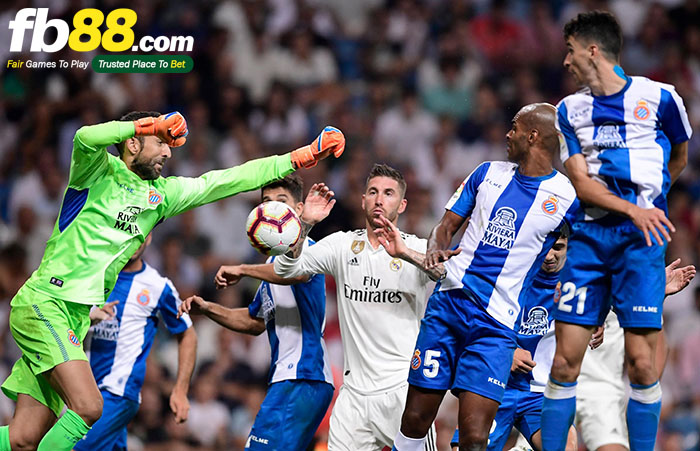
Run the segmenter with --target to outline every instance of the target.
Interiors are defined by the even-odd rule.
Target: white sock
[[[405,437],[400,431],[394,441],[394,449],[398,451],[421,451],[424,449],[425,437],[417,439]]]

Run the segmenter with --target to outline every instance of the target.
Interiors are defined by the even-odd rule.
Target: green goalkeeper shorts
[[[9,321],[10,329],[15,341],[22,352],[22,356],[15,364],[10,375],[2,385],[3,392],[10,398],[16,401],[18,394],[26,394],[50,408],[59,417],[64,405],[63,401],[42,374],[60,364],[72,360],[87,360],[82,343],[90,326],[89,314],[91,306],[56,299],[23,286],[12,300]]]

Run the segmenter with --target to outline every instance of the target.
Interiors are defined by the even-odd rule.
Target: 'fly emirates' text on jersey
[[[557,106],[558,111],[556,125],[560,133],[560,149],[562,162],[579,153],[585,157],[589,175],[605,186],[615,195],[645,209],[655,207],[667,211],[666,199],[671,183],[668,165],[672,146],[689,140],[692,134],[688,117],[683,102],[673,86],[636,76],[627,78],[627,83],[620,92],[607,96],[595,96],[586,88],[564,98]],[[577,216],[576,220],[595,221],[611,225],[632,224],[628,218],[610,214],[596,207],[587,206]]]
[[[447,277],[440,283],[439,290],[462,289],[494,318],[512,329],[520,312],[520,294],[526,292],[546,255],[558,237],[563,223],[570,220],[567,214],[576,200],[575,188],[566,177],[555,170],[547,176],[537,177],[523,176],[515,163],[499,161],[484,162],[467,177],[446,205],[446,209],[464,218],[470,218],[459,246],[463,251],[445,262]]]
[[[107,299],[121,270],[155,225],[166,219],[188,210],[241,192],[253,190],[294,171],[288,155],[274,156],[251,161],[233,168],[211,171],[199,177],[160,177],[155,180],[143,180],[126,166],[122,160],[108,153],[105,148],[134,136],[134,123],[113,121],[107,123],[83,127],[77,131],[75,137],[68,185],[53,232],[47,243],[41,264],[26,283],[29,288],[54,298],[82,304],[101,304]]]
[[[323,273],[334,276],[337,287],[338,313],[344,353],[344,384],[356,391],[366,394],[390,390],[406,383],[410,361],[428,296],[434,284],[425,273],[416,267],[400,259],[391,257],[381,245],[374,250],[368,241],[365,229],[347,232],[337,232],[324,238],[302,252],[298,259],[281,256],[275,259],[275,272],[282,277],[287,277]],[[427,241],[414,236],[402,233],[403,238],[409,248],[422,253],[426,251]]]

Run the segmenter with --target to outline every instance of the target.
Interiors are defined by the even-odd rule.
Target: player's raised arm
[[[633,222],[644,234],[648,246],[652,245],[651,236],[660,245],[664,245],[661,235],[670,243],[671,237],[666,228],[675,233],[675,228],[663,211],[657,208],[644,209],[617,196],[600,183],[591,178],[588,172],[588,167],[583,155],[579,153],[573,155],[564,162],[569,177],[576,190],[578,198],[583,202],[630,218]]]
[[[300,217],[301,225],[301,233],[296,246],[288,251],[286,255],[292,258],[296,258],[300,255],[307,237],[310,231],[313,226],[327,217],[335,204],[334,193],[329,187],[322,183],[317,183],[311,187],[304,203],[304,208]]]
[[[222,265],[215,276],[215,284],[217,289],[222,289],[236,284],[244,277],[250,277],[278,285],[291,285],[305,282],[309,280],[309,276],[307,275],[289,278],[283,278],[274,273],[274,265],[271,263],[263,264]]]
[[[382,227],[374,230],[380,243],[385,249],[389,255],[402,259],[412,264],[420,269],[424,272],[434,281],[440,280],[446,273],[443,265],[439,264],[434,268],[429,269],[424,266],[426,255],[422,253],[409,248],[404,242],[396,225],[383,216],[379,216],[378,220],[382,225]],[[458,249],[447,251],[452,256],[459,254],[462,249]]]
[[[163,202],[166,206],[166,217],[171,217],[190,209],[228,197],[241,192],[254,190],[283,177],[302,167],[309,168],[332,153],[338,158],[343,152],[346,143],[341,131],[332,127],[326,127],[316,139],[309,145],[285,154],[256,159],[228,169],[210,171],[197,178],[179,177],[170,177],[164,180],[163,188],[166,192]]]

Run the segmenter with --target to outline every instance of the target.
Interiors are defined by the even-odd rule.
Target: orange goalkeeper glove
[[[171,147],[177,147],[181,146],[185,143],[188,132],[187,124],[185,118],[178,112],[171,112],[166,115],[162,115],[158,117],[146,117],[134,121],[135,131],[135,136],[155,135],[156,136]]]
[[[326,126],[316,139],[309,145],[297,149],[291,152],[291,160],[296,169],[303,168],[310,168],[315,166],[319,160],[326,158],[332,152],[336,158],[341,156],[345,147],[345,138],[342,132],[337,128],[330,126]]]

